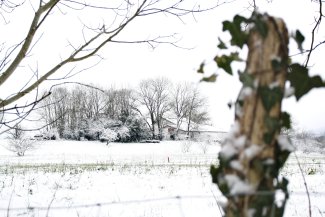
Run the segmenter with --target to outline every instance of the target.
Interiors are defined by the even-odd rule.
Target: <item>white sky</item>
[[[183,38],[178,45],[194,48],[190,50],[181,49],[168,45],[162,45],[154,50],[145,45],[113,44],[106,47],[100,54],[105,58],[99,65],[73,77],[73,81],[92,83],[106,87],[114,84],[118,86],[134,86],[141,80],[151,77],[164,76],[174,81],[187,81],[198,82],[200,78],[196,71],[202,61],[209,63],[206,71],[213,73],[217,71],[219,75],[216,83],[211,84],[201,83],[200,85],[204,94],[208,96],[212,121],[218,129],[227,131],[232,123],[234,118],[233,110],[229,110],[227,103],[235,100],[240,87],[236,77],[231,77],[221,70],[218,70],[212,60],[215,55],[220,53],[217,48],[218,37],[228,39],[228,35],[222,32],[222,21],[230,19],[237,13],[247,16],[251,15],[246,9],[249,1],[236,1],[223,5],[213,11],[195,15],[196,21],[190,16],[185,19],[185,26],[176,19],[169,19],[163,16],[152,18],[142,18],[129,28],[124,36],[131,40],[135,37],[143,38],[177,32]],[[55,60],[59,60],[60,54],[64,55],[63,49],[67,49],[67,46],[56,46],[60,40],[67,44],[67,39],[82,40],[79,19],[96,26],[98,20],[88,20],[84,17],[74,18],[62,14],[58,17],[54,16],[48,21],[51,27],[47,29],[35,49],[31,57],[35,61],[30,65],[36,68],[37,63],[40,71],[47,68]],[[274,0],[271,4],[266,1],[257,1],[260,11],[284,18],[290,31],[301,30],[307,38],[304,47],[308,49],[310,38],[310,33],[314,23],[314,16],[318,16],[316,12],[318,5],[307,0]],[[288,110],[302,129],[325,132],[325,101],[321,100],[325,95],[325,89],[313,91],[296,103],[294,99],[288,99],[284,104],[284,109]],[[325,80],[323,59],[324,53],[322,48],[313,52],[310,64],[312,74],[321,74]],[[27,30],[22,28],[16,29],[13,24],[8,26],[2,32],[3,38],[10,38],[9,42],[15,43],[21,38],[21,34]],[[30,17],[34,11],[29,10],[29,14],[20,13],[12,22],[20,25],[31,22],[25,17]],[[324,30],[319,29],[317,41],[324,40]],[[295,44],[291,41],[290,54],[297,53]],[[6,90],[12,89],[12,83],[6,86]],[[305,58],[294,57],[300,61]],[[101,17],[98,21],[102,21],[105,17]],[[37,51],[43,51],[38,55]]]

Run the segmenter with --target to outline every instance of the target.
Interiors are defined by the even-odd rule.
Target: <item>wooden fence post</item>
[[[236,104],[235,124],[224,143],[221,151],[219,154],[219,160],[220,164],[217,168],[212,165],[211,170],[213,182],[217,183],[223,194],[227,197],[228,201],[225,211],[227,217],[245,217],[256,216],[261,217],[282,216],[288,194],[286,189],[287,181],[278,179],[279,170],[283,165],[290,152],[291,148],[286,140],[279,135],[282,120],[281,103],[284,93],[284,89],[288,68],[288,32],[283,20],[272,17],[265,14],[261,19],[267,28],[265,36],[259,30],[261,23],[256,23],[250,30],[247,43],[249,49],[248,54],[246,69],[240,76],[243,86],[239,94]],[[279,204],[275,204],[275,194],[276,190],[281,191],[285,196],[285,200]]]

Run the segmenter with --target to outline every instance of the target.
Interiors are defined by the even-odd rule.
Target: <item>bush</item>
[[[33,149],[35,148],[36,140],[32,140],[29,138],[21,138],[19,139],[10,139],[9,142],[8,146],[6,148],[10,151],[14,152],[15,153],[19,156],[24,156],[26,151],[29,150]]]
[[[14,129],[9,132],[9,136],[8,137],[9,141],[6,148],[10,151],[15,153],[19,156],[24,156],[26,151],[35,148],[35,145],[37,140],[27,137],[20,125],[16,125]]]
[[[50,129],[50,130],[43,133],[43,138],[47,140],[56,140],[60,138],[57,128],[54,128]]]
[[[114,131],[110,129],[105,129],[102,133],[100,137],[100,141],[102,142],[106,142],[108,143],[114,141],[118,139],[118,134]]]
[[[130,135],[129,131],[130,132],[129,128],[125,126],[121,126],[121,127],[117,129],[117,131],[118,141],[123,142],[129,142],[130,140]]]

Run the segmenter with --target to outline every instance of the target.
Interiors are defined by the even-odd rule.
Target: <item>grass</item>
[[[176,169],[189,168],[204,168],[208,169],[210,166],[210,164],[177,164],[173,163],[165,164],[136,163],[132,164],[128,163],[121,164],[117,164],[113,162],[109,163],[94,163],[72,164],[67,164],[63,163],[57,164],[48,164],[50,163],[42,164],[20,164],[4,165],[0,166],[0,174],[6,174],[4,175],[13,174],[25,174],[29,172],[59,173],[65,173],[76,174],[85,172],[100,171],[105,171],[110,170],[112,171],[117,170],[121,172],[128,172],[137,169],[141,173],[151,172],[149,171],[156,169],[170,168],[172,171]]]

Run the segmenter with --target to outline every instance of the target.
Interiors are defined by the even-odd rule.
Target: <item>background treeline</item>
[[[142,80],[136,88],[120,88],[112,87],[104,89],[93,85],[82,86],[78,85],[71,87],[59,87],[54,89],[49,97],[42,101],[42,105],[39,112],[46,125],[44,134],[47,134],[47,137],[80,140],[84,139],[93,140],[128,142],[139,141],[145,139],[164,139],[163,129],[168,121],[172,121],[176,125],[176,129],[174,137],[177,138],[180,127],[185,125],[188,132],[198,124],[205,123],[209,120],[207,109],[207,99],[201,95],[197,86],[186,82],[174,84],[169,80],[164,78]]]

